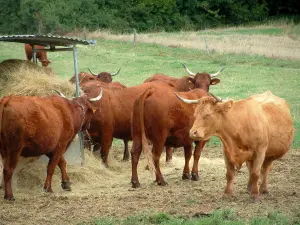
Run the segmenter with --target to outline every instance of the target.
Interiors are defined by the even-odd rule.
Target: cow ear
[[[188,77],[187,82],[190,83],[194,83],[195,81],[195,79],[191,77]]]
[[[211,83],[209,84],[214,85],[215,85],[219,83],[221,81],[217,78],[213,78],[212,80],[211,78]]]
[[[234,103],[234,101],[233,100],[229,100],[221,104],[222,106],[222,108],[224,112],[228,112],[232,107]]]

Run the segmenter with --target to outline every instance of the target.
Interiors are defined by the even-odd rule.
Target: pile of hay
[[[11,95],[34,96],[45,96],[53,94],[53,89],[59,90],[68,97],[73,97],[75,93],[75,85],[71,84],[66,80],[64,80],[57,78],[55,73],[53,72],[51,68],[47,68],[41,67],[31,62],[26,60],[11,59],[0,62],[0,95],[3,96]]]

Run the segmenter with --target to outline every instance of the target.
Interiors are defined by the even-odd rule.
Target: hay
[[[6,60],[0,63],[0,92],[1,96],[13,95],[32,96],[45,96],[53,94],[53,89],[56,89],[60,91],[68,97],[73,97],[75,93],[75,85],[70,84],[67,80],[63,80],[56,77],[55,73],[49,68],[41,67],[31,62],[25,60],[21,60],[9,59],[11,60]]]

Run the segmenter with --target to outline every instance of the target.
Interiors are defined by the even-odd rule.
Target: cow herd
[[[198,163],[203,148],[212,136],[218,136],[222,142],[225,161],[227,171],[226,175],[227,183],[225,190],[225,195],[231,196],[235,169],[239,170],[245,162],[249,171],[248,189],[252,198],[257,199],[260,193],[268,193],[267,178],[272,166],[273,161],[283,156],[290,148],[294,134],[293,122],[290,113],[289,105],[285,100],[274,95],[269,91],[262,94],[253,95],[246,99],[237,101],[231,100],[223,100],[209,93],[209,86],[219,84],[218,76],[224,68],[214,74],[204,73],[193,73],[183,64],[188,76],[176,78],[162,74],[156,74],[146,80],[140,85],[128,87],[112,80],[112,76],[119,73],[120,69],[114,73],[103,72],[98,74],[82,72],[78,74],[82,93],[81,97],[68,99],[58,91],[60,96],[37,97],[11,96],[3,97],[0,102],[0,141],[4,180],[5,199],[10,200],[14,199],[11,185],[12,175],[20,156],[27,157],[45,155],[49,157],[46,180],[44,186],[45,191],[52,192],[51,181],[55,166],[59,166],[62,176],[62,189],[71,190],[70,182],[66,170],[66,162],[63,156],[75,135],[80,131],[84,131],[86,143],[91,140],[92,145],[87,145],[93,151],[100,150],[101,159],[105,165],[109,166],[108,156],[114,138],[124,140],[124,153],[123,160],[129,160],[128,141],[132,141],[131,157],[132,169],[131,185],[134,189],[140,186],[137,169],[140,155],[143,150],[150,166],[155,172],[157,184],[163,186],[167,184],[160,169],[159,162],[162,151],[166,148],[166,161],[172,160],[172,147],[183,147],[185,160],[182,179],[199,180]],[[263,176],[261,189],[257,186],[261,171]],[[192,155],[194,160],[192,169],[188,166]],[[71,77],[70,82],[74,82],[75,78]]]

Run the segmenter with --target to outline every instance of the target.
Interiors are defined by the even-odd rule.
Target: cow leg
[[[190,173],[189,162],[191,158],[192,154],[192,145],[186,145],[188,146],[184,146],[184,150],[185,162],[182,178],[184,180],[189,180],[190,178]]]
[[[124,144],[124,148],[123,161],[128,161],[129,159],[129,155],[128,144],[128,140],[123,140]]]
[[[131,183],[133,188],[137,188],[141,186],[140,185],[138,178],[137,171],[138,162],[142,151],[142,145],[141,140],[133,140],[133,142],[131,152],[132,171]]]
[[[16,169],[17,163],[21,154],[21,150],[18,151],[11,151],[12,154],[7,157],[4,164],[3,172],[4,186],[5,190],[5,194],[4,199],[9,200],[15,200],[13,196],[12,187],[12,178],[15,167]]]
[[[226,166],[227,171],[226,174],[227,183],[224,193],[224,197],[231,197],[232,195],[233,186],[233,182],[235,175],[235,169],[234,165],[230,162],[226,156],[225,154],[224,157],[224,158]]]
[[[63,189],[63,190],[67,191],[71,191],[71,189],[69,177],[67,174],[66,169],[66,159],[65,161],[64,156],[61,156],[60,161],[59,159],[58,165],[61,171],[62,181],[61,186]]]
[[[252,166],[250,175],[251,177],[251,184],[252,182],[251,189],[251,196],[254,200],[259,198],[259,189],[258,182],[262,165],[264,161],[265,157],[265,150],[261,150],[261,148],[259,152],[258,150],[255,160],[253,162],[253,166]]]
[[[108,135],[103,136],[101,140],[101,144],[100,155],[105,166],[108,167],[108,156],[112,143],[113,138],[112,134],[108,134]]]
[[[165,147],[166,151],[166,163],[171,163],[172,161],[172,148],[167,146]]]
[[[247,189],[249,193],[251,192],[252,182],[250,174],[251,174],[252,169],[253,165],[253,161],[247,161],[246,163],[248,170],[249,177],[247,187]]]
[[[265,160],[262,167],[262,172],[263,178],[262,183],[260,189],[261,187],[261,193],[264,194],[268,194],[269,192],[267,186],[267,181],[268,175],[272,168],[272,165],[273,161],[271,160]]]
[[[160,157],[164,148],[164,141],[162,142],[161,140],[158,142],[153,143],[153,147],[152,151],[153,155],[153,160],[156,172],[156,181],[158,185],[163,186],[167,185],[167,183],[164,179],[161,172],[159,163]],[[163,140],[165,140],[164,138]]]
[[[49,162],[47,168],[47,175],[46,180],[44,186],[44,191],[52,193],[52,186],[51,188],[53,173],[54,175],[55,168],[58,164],[58,162],[60,162],[63,152],[64,154],[63,148],[62,148],[55,150],[55,153],[50,155],[46,155],[49,157]],[[64,151],[66,148],[65,146]]]
[[[197,141],[196,144],[194,152],[194,160],[191,176],[191,180],[195,181],[199,181],[198,166],[199,161],[200,157],[205,145],[208,142],[206,141]]]

